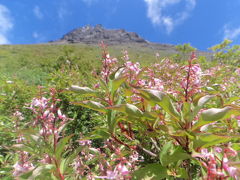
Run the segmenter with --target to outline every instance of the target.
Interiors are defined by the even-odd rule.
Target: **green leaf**
[[[207,133],[208,134],[204,134],[197,136],[196,135],[196,140],[193,141],[193,148],[196,149],[202,147],[200,148],[204,148],[208,147],[222,143],[228,142],[231,141],[236,138],[237,139],[239,139],[239,136],[227,136],[211,134]]]
[[[197,107],[202,107],[211,99],[215,97],[214,95],[207,95],[202,97],[201,97],[198,102],[197,105]]]
[[[120,78],[123,73],[125,69],[125,68],[122,67],[120,68],[115,72],[114,77],[116,79]]]
[[[157,113],[153,112],[149,112],[145,111],[144,113],[143,111],[143,114],[141,118],[144,119],[152,121],[155,121],[158,117],[159,115]]]
[[[113,133],[115,130],[116,125],[119,119],[120,118],[116,118],[117,112],[116,110],[108,109],[107,110],[107,119],[109,131],[111,133]],[[120,105],[122,102],[122,97],[120,96],[117,101],[116,104],[116,105]]]
[[[195,130],[206,124],[207,124],[211,123],[231,117],[231,115],[240,115],[240,110],[237,108],[232,107],[228,106],[227,107],[221,108],[213,108],[203,111],[198,121],[192,128],[192,130]]]
[[[190,179],[188,175],[187,170],[183,168],[178,168],[177,171],[177,175],[174,176],[176,177],[186,179]]]
[[[143,112],[138,108],[134,105],[130,104],[126,103],[128,104],[122,104],[114,106],[108,107],[106,108],[110,109],[125,113],[126,114],[131,117],[141,117],[143,114]]]
[[[172,103],[170,97],[166,94],[157,90],[156,90],[142,89],[144,90],[139,90],[141,96],[148,101],[149,101],[149,103],[153,105],[157,104],[164,110],[173,117],[177,120],[179,120],[181,116],[180,115],[175,108]]]
[[[193,110],[192,116],[192,120],[194,118],[203,107],[203,106],[213,98],[217,96],[214,95],[207,95],[202,97],[198,100],[197,104]]]
[[[107,112],[105,108],[105,106],[98,102],[92,101],[84,101],[80,102],[73,102],[73,104],[83,106],[81,107],[85,107],[102,113],[106,113]]]
[[[218,93],[219,92],[215,89],[211,87],[205,87],[205,91],[206,91],[212,94]]]
[[[169,164],[173,163],[187,159],[191,159],[192,157],[188,154],[180,147],[178,146],[179,147],[174,147],[172,143],[173,142],[169,142],[167,143],[163,146],[162,150],[159,155],[160,161],[161,163],[164,167],[169,165]]]
[[[224,103],[227,104],[231,104],[232,102],[240,100],[240,97],[236,96],[234,97],[228,98],[230,99],[226,102]]]
[[[79,147],[73,152],[63,161],[61,163],[62,172],[65,172],[69,165],[69,164],[73,162],[73,161],[78,155],[82,150],[82,149],[85,147],[81,146]]]
[[[25,151],[31,154],[35,154],[36,153],[35,149],[32,148],[24,144],[16,144],[11,147],[14,149],[20,151]]]
[[[132,179],[135,180],[160,180],[168,177],[167,170],[168,169],[164,167],[157,163],[153,163],[155,164],[149,164],[145,166],[145,167],[138,170],[133,173],[133,175]]]
[[[68,142],[73,135],[68,135],[70,136],[67,136],[61,139],[57,144],[56,150],[55,154],[57,159],[60,159],[61,155],[65,150],[65,147]]]
[[[192,117],[191,114],[191,104],[187,102],[184,102],[183,105],[183,110],[182,108],[183,116],[183,117],[186,122],[190,122],[192,118],[190,117]]]
[[[232,146],[233,149],[237,151],[240,151],[240,143],[233,143]]]
[[[77,92],[81,94],[82,95],[88,96],[92,96],[97,94],[97,92],[93,90],[88,87],[81,87],[74,85],[73,84],[70,88],[71,91]]]
[[[127,78],[126,76],[122,76],[122,72],[124,71],[124,68],[119,68],[119,69],[110,75],[110,89],[113,96],[115,92],[124,82],[125,82]]]
[[[125,77],[120,77],[111,81],[111,91],[112,95],[114,95],[118,88],[125,82],[127,78]]]
[[[163,166],[167,166],[169,163],[168,162],[168,158],[169,152],[173,147],[173,146],[172,142],[169,142],[165,144],[162,149],[159,155],[160,161]]]
[[[93,139],[100,139],[98,138],[103,139],[108,139],[110,136],[109,131],[108,133],[107,129],[97,129],[93,131],[93,133],[92,131],[90,136],[92,140]]]
[[[31,171],[24,174],[20,176],[21,178],[30,180],[34,180],[40,177],[40,176],[43,177],[47,178],[47,177],[51,175],[51,170],[53,170],[55,168],[54,165],[47,164],[47,165],[38,166],[38,167]]]

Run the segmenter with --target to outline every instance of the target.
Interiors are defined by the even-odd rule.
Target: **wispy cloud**
[[[235,28],[232,28],[228,26],[230,25],[225,25],[223,29],[224,36],[223,39],[227,39],[234,40],[238,38],[239,36],[240,38],[240,26],[239,26]]]
[[[13,23],[11,18],[9,9],[3,5],[0,4],[0,44],[8,44],[10,43],[7,37],[8,32],[13,28]]]
[[[33,10],[34,15],[39,19],[43,19],[44,16],[40,9],[40,7],[36,5]]]
[[[35,31],[32,33],[32,37],[35,39],[36,43],[41,43],[46,41],[46,37],[43,35]]]
[[[97,2],[99,0],[81,0],[89,6],[93,5],[92,4]]]
[[[196,4],[196,0],[144,0],[147,6],[147,16],[151,21],[154,25],[159,26],[163,26],[165,27],[168,34],[172,32],[176,26],[184,22],[190,15],[191,11],[195,8]],[[168,13],[166,12],[169,8],[180,4],[182,2],[186,2],[183,4],[185,4],[182,11],[178,11],[174,13]]]
[[[39,34],[37,32],[33,32],[32,36],[36,39],[40,38],[39,37]]]
[[[58,10],[58,16],[60,19],[64,19],[65,16],[69,13],[65,7],[61,6]]]
[[[62,21],[68,16],[72,14],[71,7],[71,3],[70,5],[69,0],[62,0],[59,4],[57,11],[57,15],[60,21]]]

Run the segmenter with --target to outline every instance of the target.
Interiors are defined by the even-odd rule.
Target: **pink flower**
[[[130,173],[127,167],[124,165],[120,163],[120,164],[117,165],[116,169],[118,172],[120,174],[124,176],[129,174]]]
[[[24,118],[21,112],[17,111],[12,115],[18,118],[19,120],[23,120]]]
[[[100,87],[100,83],[96,83],[94,86],[95,89],[98,89]]]
[[[58,114],[58,118],[62,120],[66,120],[66,116],[63,114],[62,113],[60,109],[58,109],[57,114]]]
[[[124,50],[126,51],[123,51],[123,56],[124,54],[123,59],[126,61],[130,60],[129,59],[128,51]]]
[[[43,114],[43,116],[42,116],[44,119],[47,118],[48,114],[49,116],[50,111],[48,110],[46,110]]]
[[[228,147],[224,149],[224,153],[228,156],[234,157],[237,156],[238,153],[236,153],[238,152],[233,149],[229,147]]]
[[[47,154],[45,155],[44,156],[42,160],[40,160],[41,163],[46,164],[50,164],[52,160],[50,156]]]
[[[107,173],[107,175],[105,176],[95,176],[95,178],[104,179],[117,179],[118,174],[116,173],[118,172],[108,170]]]
[[[45,108],[47,106],[48,100],[44,97],[40,98],[33,98],[31,104],[30,108],[36,107]]]
[[[131,96],[131,101],[136,102],[137,100],[137,102],[141,100],[141,97],[135,94]]]
[[[236,167],[229,167],[228,166],[227,171],[231,177],[235,177],[236,180],[238,175],[237,174],[238,171]]]
[[[215,152],[220,153],[223,151],[222,148],[218,147],[214,147]]]
[[[21,162],[16,162],[13,166],[14,170],[13,172],[13,176],[18,176],[31,170],[34,168],[33,164],[29,162],[19,163]]]
[[[141,79],[137,81],[137,85],[141,86],[145,86],[146,85],[146,81]]]
[[[24,135],[19,135],[16,141],[18,143],[22,143],[25,139],[26,138],[22,136]]]
[[[136,75],[141,71],[140,66],[140,64],[138,62],[134,63],[130,61],[127,61],[125,64],[126,68],[131,71],[135,73]]]
[[[238,73],[236,74],[240,76],[240,68],[237,68],[235,71],[235,73]]]
[[[90,140],[80,140],[78,141],[81,146],[84,146],[89,145],[87,146],[91,145],[92,141]]]
[[[235,167],[229,166],[229,161],[227,157],[225,156],[223,159],[223,164],[222,162],[224,170],[229,173],[230,176],[235,178],[236,180],[239,174],[239,170]]]

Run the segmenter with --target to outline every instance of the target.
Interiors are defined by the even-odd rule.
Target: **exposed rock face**
[[[68,33],[61,38],[60,41],[62,41],[70,43],[79,43],[96,44],[102,41],[103,41],[108,44],[112,44],[131,43],[147,43],[147,41],[142,38],[137,34],[133,32],[126,32],[125,30],[121,29],[115,30],[111,30],[103,28],[102,25],[96,25],[95,27],[89,26],[85,26],[81,28],[76,29]]]

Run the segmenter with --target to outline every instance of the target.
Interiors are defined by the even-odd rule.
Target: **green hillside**
[[[96,45],[72,44],[67,45],[57,44],[38,44],[34,45],[0,45],[0,72],[3,76],[12,77],[16,77],[27,81],[31,83],[38,84],[44,83],[49,73],[55,68],[61,64],[58,63],[64,63],[64,59],[74,60],[84,71],[90,71],[94,69],[99,67],[101,58],[101,49]],[[162,58],[170,54],[164,50],[156,50],[146,47],[141,47],[137,45],[128,45],[112,46],[108,49],[111,55],[112,56],[121,59],[122,53],[123,50],[127,50],[132,61],[139,61],[144,64],[156,61],[155,53],[158,52]]]

